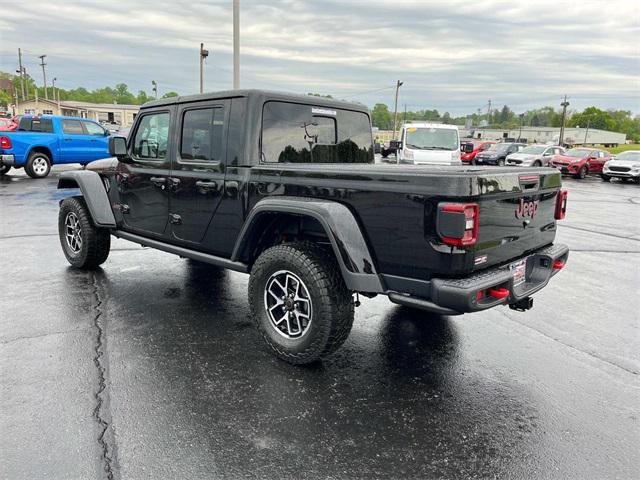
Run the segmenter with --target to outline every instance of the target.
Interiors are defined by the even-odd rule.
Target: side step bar
[[[118,238],[121,238],[138,244],[181,256],[187,258],[244,273],[248,273],[248,265],[244,263],[231,260],[209,254],[196,251],[173,245],[120,230],[112,230],[111,234]]]
[[[423,310],[442,315],[447,315],[451,316],[456,315],[461,315],[461,312],[437,305],[431,302],[426,300],[397,293],[389,293],[388,296],[389,300],[393,303],[409,307]]]

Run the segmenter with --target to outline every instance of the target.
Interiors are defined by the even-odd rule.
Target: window
[[[370,122],[368,116],[362,112],[312,107],[314,106],[272,101],[265,103],[263,110],[262,151],[262,160],[268,162],[293,163],[372,163],[373,157]]]
[[[52,119],[47,118],[43,119],[36,117],[22,117],[20,120],[18,129],[22,131],[36,132],[49,133],[53,133]]]
[[[85,133],[81,121],[77,120],[62,120],[62,129],[64,134],[73,135],[84,135]]]
[[[43,115],[53,115],[53,110],[47,109],[42,111]]]
[[[208,108],[206,109],[189,110],[184,113],[182,129],[182,137],[180,149],[180,156],[181,160],[209,161],[221,161],[224,149],[223,141],[224,119],[224,112],[223,108]]]
[[[35,115],[36,113],[35,109],[25,109],[25,115]]]
[[[100,126],[99,125],[92,122],[83,122],[88,134],[91,135],[101,136],[105,136],[105,129],[104,129]]]
[[[142,118],[136,131],[133,146],[133,155],[138,158],[143,159],[147,159],[160,160],[165,158],[167,153],[169,126],[169,113],[156,113],[146,115]]]

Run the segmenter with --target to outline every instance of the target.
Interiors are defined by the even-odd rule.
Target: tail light
[[[475,244],[478,237],[478,227],[479,205],[474,203],[463,204],[459,203],[443,203],[439,205],[437,229],[443,243],[454,246],[461,247],[467,247]]]
[[[10,138],[5,136],[1,136],[3,137],[0,137],[0,148],[5,149],[10,149],[12,148],[12,144]]]
[[[566,215],[567,201],[568,193],[566,190],[562,190],[557,194],[555,213],[555,219],[560,220],[564,219]]]

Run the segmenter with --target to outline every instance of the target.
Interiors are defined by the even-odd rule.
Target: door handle
[[[169,177],[168,180],[169,184],[169,188],[173,191],[176,191],[181,183],[181,180],[178,178],[173,177]]]
[[[151,177],[150,180],[154,185],[163,189],[164,189],[166,182],[166,178],[164,177]]]
[[[232,197],[232,198],[236,196],[237,196],[239,187],[239,182],[235,181],[228,181],[226,182],[225,183],[225,189],[227,196]]]
[[[217,188],[217,183],[214,181],[197,181],[195,185],[199,188],[210,189]]]
[[[73,139],[69,137],[64,137],[64,141],[72,141]]]

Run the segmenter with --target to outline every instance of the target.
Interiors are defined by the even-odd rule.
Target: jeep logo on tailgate
[[[515,217],[518,218],[530,217],[532,219],[536,215],[539,205],[539,200],[525,202],[524,199],[520,199],[520,202],[518,206],[515,211]]]

